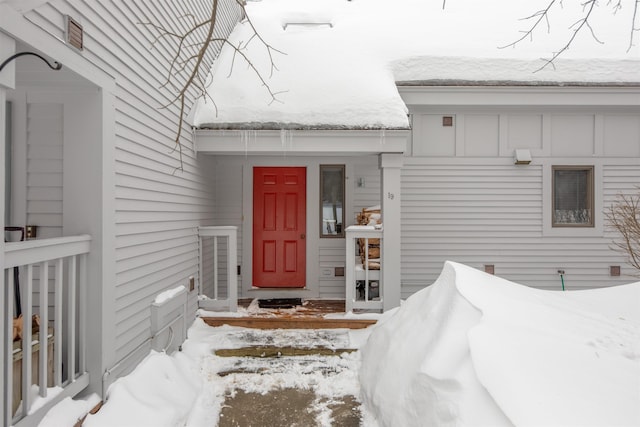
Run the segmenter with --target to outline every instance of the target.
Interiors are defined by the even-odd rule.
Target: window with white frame
[[[594,227],[594,166],[553,166],[552,169],[552,227]]]

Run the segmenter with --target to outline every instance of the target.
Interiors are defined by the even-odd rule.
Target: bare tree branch
[[[626,255],[631,266],[638,270],[638,274],[634,274],[640,277],[640,191],[635,195],[629,195],[619,194],[614,202],[605,213],[608,225],[619,233],[619,238],[613,241],[613,249]]]
[[[554,52],[550,58],[543,59],[544,63],[536,72],[553,65],[556,59],[569,49],[579,34],[588,31],[597,43],[604,44],[598,37],[596,29],[591,22],[594,9],[599,6],[598,0],[586,0],[582,3],[583,11],[583,15],[569,27],[572,31],[571,35],[558,51]],[[545,8],[539,10],[529,16],[521,19],[524,21],[533,21],[528,29],[522,32],[522,36],[510,43],[499,47],[501,49],[509,47],[514,47],[525,39],[533,39],[534,33],[545,23],[549,33],[551,29],[550,16],[552,8],[558,5],[562,6],[562,0],[549,0]],[[633,0],[633,15],[631,21],[628,51],[634,46],[634,41],[635,33],[640,31],[640,23],[637,23],[639,12],[638,12],[640,0]],[[623,0],[609,0],[606,5],[611,8],[614,14],[623,8]]]
[[[499,49],[502,49],[516,46],[520,42],[527,38],[532,38],[534,30],[540,26],[544,20],[547,24],[547,28],[549,31],[550,27],[548,17],[549,12],[557,0],[551,0],[547,7],[538,11],[531,15],[527,17],[520,19],[525,21],[535,19],[534,23],[531,26],[528,30],[523,32],[524,34],[518,39],[513,42],[503,46],[500,46]]]
[[[182,132],[185,116],[185,109],[189,94],[193,91],[206,102],[211,101],[217,114],[217,106],[207,88],[207,76],[209,72],[210,65],[206,60],[207,54],[213,47],[221,49],[224,45],[233,50],[233,56],[231,64],[230,74],[233,70],[236,56],[242,58],[257,77],[270,95],[271,99],[270,103],[278,101],[277,95],[281,93],[272,91],[266,79],[249,57],[247,49],[250,43],[255,40],[266,50],[270,63],[270,77],[276,69],[274,58],[274,53],[285,54],[265,41],[257,31],[251,20],[245,12],[245,24],[250,26],[252,33],[248,41],[235,44],[224,38],[214,36],[217,22],[218,0],[213,0],[210,17],[199,23],[193,14],[186,14],[181,18],[190,20],[188,29],[183,32],[178,32],[165,28],[160,25],[148,22],[140,24],[147,26],[158,33],[152,43],[152,47],[163,39],[172,39],[177,41],[175,52],[170,59],[166,79],[160,87],[175,90],[175,94],[170,99],[162,108],[167,108],[173,105],[178,105],[179,111],[177,129],[174,140],[175,145],[173,150],[179,153],[180,165],[176,170],[184,170],[182,147],[181,142]],[[245,10],[245,4],[243,0],[235,0],[239,7]]]
[[[634,4],[634,8],[631,21],[630,39],[628,48],[627,49],[627,53],[631,50],[634,45],[634,37],[636,32],[640,32],[640,21],[638,12],[640,3],[640,0],[636,0]]]
[[[597,3],[597,0],[589,0],[582,4],[584,9],[585,7],[587,11],[584,16],[569,27],[574,30],[566,44],[549,59],[544,59],[545,63],[541,67],[536,70],[536,72],[541,70],[554,63],[557,58],[570,47],[573,42],[582,29],[586,27],[590,30],[592,36],[598,43],[602,43],[595,35],[593,28],[590,24],[589,19]]]

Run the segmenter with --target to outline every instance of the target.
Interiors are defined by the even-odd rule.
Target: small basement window
[[[594,170],[593,166],[552,166],[552,173],[553,178],[552,189],[553,193],[552,214],[552,227],[594,227]]]
[[[320,165],[320,237],[344,237],[344,224],[345,184],[345,165]]]

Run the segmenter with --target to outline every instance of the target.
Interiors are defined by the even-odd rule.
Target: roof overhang
[[[194,134],[194,144],[196,152],[200,153],[220,155],[279,155],[283,154],[295,156],[328,155],[362,155],[386,153],[405,153],[410,133],[410,129],[392,130],[385,129],[375,130],[205,130],[195,129]]]
[[[516,106],[640,106],[640,84],[636,83],[626,84],[582,84],[570,85],[559,83],[552,85],[526,84],[519,82],[502,82],[493,84],[473,82],[439,82],[398,82],[398,90],[403,100],[407,106]]]

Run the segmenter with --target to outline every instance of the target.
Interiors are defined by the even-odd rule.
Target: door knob
[[[304,233],[300,235],[301,240],[302,239],[305,239],[306,237],[306,233],[305,235]]]

